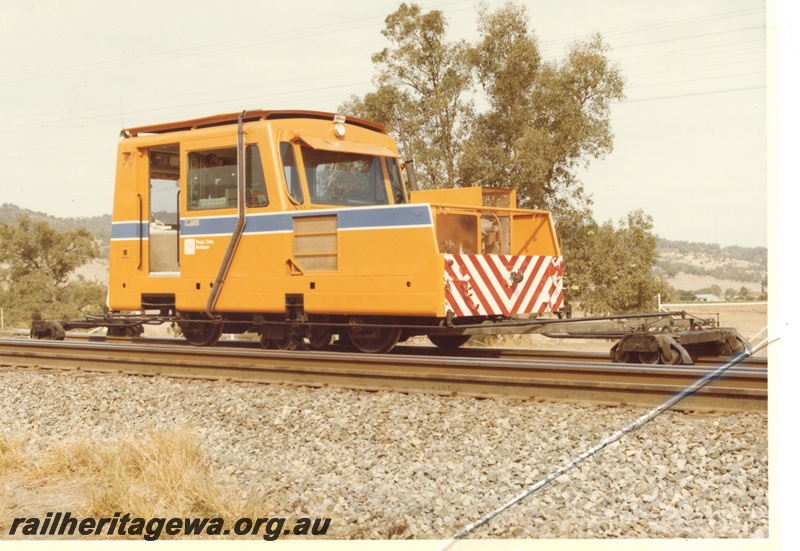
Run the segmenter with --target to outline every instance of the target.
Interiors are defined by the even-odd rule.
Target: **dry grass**
[[[4,476],[6,472],[17,470],[23,465],[26,460],[26,454],[24,450],[23,440],[20,438],[12,438],[5,435],[0,436],[0,476]]]
[[[24,467],[26,456],[23,446],[23,440],[20,438],[11,438],[4,435],[0,437],[0,481],[3,481],[10,474]],[[8,529],[11,523],[11,512],[8,506],[8,492],[4,486],[0,486],[0,530]]]
[[[234,491],[215,482],[206,457],[198,439],[184,430],[151,431],[137,437],[118,441],[96,442],[80,441],[60,443],[37,457],[25,450],[21,439],[0,439],[0,475],[18,487],[41,487],[41,494],[71,486],[73,494],[82,497],[81,502],[72,504],[71,510],[88,517],[111,517],[118,512],[124,512],[136,517],[221,517],[227,522],[243,517],[268,517],[268,503],[262,496],[253,495],[243,498]],[[0,529],[7,528],[11,496],[0,493]],[[26,508],[26,504],[15,504],[17,509]]]
[[[4,481],[24,467],[27,457],[24,447],[22,438],[11,438],[4,435],[0,437],[0,481]],[[0,486],[0,530],[6,530],[10,525],[12,516],[8,502],[8,497],[5,485]]]

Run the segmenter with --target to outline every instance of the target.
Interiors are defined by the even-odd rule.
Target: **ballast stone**
[[[24,436],[29,453],[42,455],[56,444],[69,440],[104,442],[142,434],[151,429],[181,429],[197,436],[219,483],[249,495],[266,495],[273,515],[333,516],[329,538],[444,539],[503,503],[643,413],[640,409],[402,394],[117,375],[81,376],[69,372],[0,369],[0,418],[4,419],[3,436]],[[473,533],[470,538],[757,538],[769,537],[767,415],[739,414],[708,418],[669,412],[599,453]]]

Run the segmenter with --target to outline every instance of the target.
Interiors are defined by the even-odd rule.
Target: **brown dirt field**
[[[734,289],[738,292],[743,287],[747,288],[750,292],[761,293],[761,284],[758,282],[748,282],[729,280],[722,280],[709,276],[702,276],[683,273],[679,273],[674,277],[665,279],[666,283],[678,290],[695,291],[717,285],[724,291],[730,288]]]

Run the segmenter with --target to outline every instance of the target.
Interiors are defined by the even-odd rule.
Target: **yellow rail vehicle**
[[[125,130],[119,144],[110,256],[109,311],[157,311],[176,320],[189,342],[211,346],[223,333],[258,332],[264,344],[293,349],[307,341],[313,346],[325,346],[334,334],[365,352],[384,352],[409,335],[426,334],[439,346],[456,347],[470,337],[457,327],[524,314],[559,310],[563,299],[561,258],[551,218],[548,212],[517,209],[512,190],[480,188],[407,192],[397,147],[381,124],[327,113],[300,111],[251,111]]]

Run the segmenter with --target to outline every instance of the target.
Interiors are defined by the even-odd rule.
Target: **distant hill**
[[[107,258],[111,231],[111,214],[90,217],[68,218],[61,218],[19,207],[15,205],[6,203],[0,206],[0,221],[12,224],[16,222],[19,215],[26,214],[34,221],[45,221],[58,231],[68,231],[82,227],[87,229],[99,243],[101,249],[100,256]]]
[[[100,241],[107,241],[110,239],[111,229],[111,214],[90,217],[68,218],[61,218],[35,211],[19,207],[15,205],[6,203],[0,206],[0,221],[8,223],[14,223],[20,214],[27,214],[32,220],[42,220],[46,221],[59,231],[67,231],[81,227],[85,228]]]
[[[737,246],[721,247],[715,244],[658,239],[657,246],[659,258],[653,270],[655,275],[664,279],[671,285],[677,289],[697,291],[715,284],[723,289],[746,287],[755,293],[766,289],[768,264],[768,250],[764,247],[754,247],[750,248]]]

